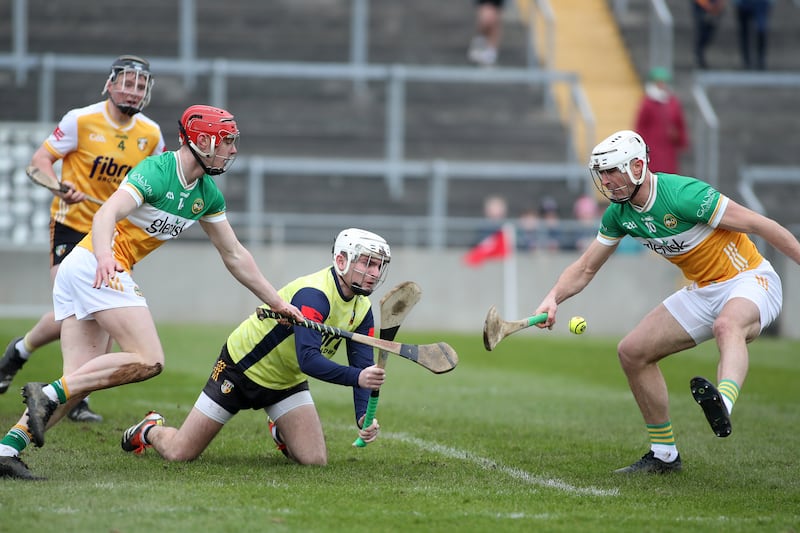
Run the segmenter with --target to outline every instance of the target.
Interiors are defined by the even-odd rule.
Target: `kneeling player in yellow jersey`
[[[268,416],[269,429],[278,447],[286,456],[300,464],[326,465],[327,450],[320,420],[309,389],[308,376],[327,382],[353,387],[355,417],[361,438],[368,443],[377,438],[379,427],[376,419],[367,429],[362,427],[370,390],[379,388],[384,382],[385,371],[374,364],[372,347],[347,340],[346,351],[349,365],[340,365],[331,360],[343,340],[306,328],[283,325],[271,319],[259,320],[254,313],[241,323],[228,338],[195,405],[179,429],[165,426],[164,419],[159,413],[151,412],[140,422],[124,432],[121,443],[123,450],[139,454],[151,446],[167,460],[188,461],[198,457],[227,422],[242,409],[264,409]],[[369,295],[385,278],[391,256],[389,246],[383,238],[370,232],[351,227],[339,233],[333,246],[333,265],[294,280],[279,290],[280,296],[301,310],[306,318],[344,330],[373,336],[374,322]]]
[[[51,383],[27,383],[22,389],[27,408],[17,424],[0,441],[0,477],[35,478],[18,456],[32,440],[39,447],[43,446],[45,431],[64,415],[65,411],[93,391],[150,379],[162,372],[165,357],[152,315],[142,292],[132,277],[132,266],[167,241],[177,237],[197,221],[207,234],[230,273],[263,302],[282,315],[302,320],[303,316],[298,309],[284,300],[259,270],[253,257],[237,238],[225,214],[225,200],[212,177],[226,171],[236,157],[239,131],[233,115],[222,109],[196,104],[186,109],[179,122],[180,149],[147,158],[132,169],[121,184],[94,216],[91,231],[62,262],[55,279],[53,294],[55,319],[61,322],[61,341],[64,375]],[[112,337],[120,347],[120,352],[106,353]]]
[[[716,436],[727,437],[731,432],[730,415],[748,371],[748,343],[777,318],[782,306],[782,282],[769,262],[763,258],[747,234],[759,236],[795,262],[800,264],[800,244],[790,232],[776,222],[738,204],[706,183],[694,178],[651,171],[648,167],[648,148],[639,134],[625,130],[613,134],[595,147],[590,158],[590,170],[596,186],[611,203],[603,215],[597,238],[578,259],[564,270],[534,313],[548,312],[548,319],[538,327],[552,327],[559,304],[587,286],[614,251],[624,236],[628,234],[644,246],[677,266],[692,284],[672,294],[642,319],[618,345],[618,357],[645,422],[650,439],[650,451],[638,461],[615,472],[622,473],[667,473],[681,470],[682,464],[676,445],[669,414],[667,386],[658,365],[661,359],[714,337],[720,352],[716,386],[701,376],[691,379],[690,389]],[[629,288],[621,285],[619,292],[624,295]]]

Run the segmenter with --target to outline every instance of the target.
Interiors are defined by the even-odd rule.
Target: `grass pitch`
[[[800,532],[800,446],[794,432],[800,421],[797,386],[800,379],[799,343],[763,337],[751,345],[751,370],[733,415],[733,434],[727,439],[715,438],[689,392],[689,378],[699,374],[714,380],[717,357],[713,342],[669,358],[661,365],[671,392],[672,419],[685,472],[668,476],[619,476],[610,471],[637,460],[648,448],[646,430],[615,357],[615,339],[565,336],[530,330],[506,339],[491,354],[483,349],[480,331],[467,335],[438,332],[399,332],[398,341],[418,343],[447,341],[459,352],[461,363],[453,372],[437,376],[397,356],[390,359],[377,417],[383,429],[379,440],[363,449],[352,448],[355,432],[350,389],[311,380],[311,389],[324,423],[330,464],[323,468],[292,465],[276,450],[267,434],[264,412],[245,411],[234,418],[199,459],[191,463],[167,463],[150,450],[141,458],[120,451],[120,433],[153,408],[163,413],[169,425],[179,425],[194,402],[233,323],[225,326],[160,325],[167,358],[165,372],[150,381],[92,394],[92,406],[106,418],[102,424],[80,424],[65,420],[49,432],[44,449],[30,447],[23,456],[33,471],[50,479],[44,482],[0,481],[0,531],[119,532],[146,531],[349,531],[727,531]],[[18,419],[23,407],[18,389],[26,381],[50,381],[60,376],[60,353],[54,344],[35,354],[0,401],[0,432],[5,432]],[[32,321],[0,321],[1,346],[32,325]]]

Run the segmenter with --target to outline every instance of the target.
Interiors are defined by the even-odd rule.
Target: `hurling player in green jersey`
[[[285,301],[260,271],[252,255],[239,241],[225,215],[225,200],[211,177],[225,172],[236,157],[239,131],[233,116],[228,111],[205,105],[194,105],[186,109],[179,123],[180,149],[149,157],[135,166],[95,215],[90,232],[63,261],[56,275],[53,292],[55,320],[61,321],[62,377],[50,383],[28,383],[22,388],[27,410],[0,442],[0,477],[36,478],[18,456],[32,440],[39,447],[44,446],[44,432],[90,392],[149,379],[163,371],[165,357],[152,315],[142,292],[132,277],[132,265],[165,242],[181,235],[184,230],[197,221],[207,234],[232,276],[263,302],[282,315],[302,319],[299,309]],[[112,337],[121,348],[118,352],[106,353]]]
[[[658,365],[661,359],[714,338],[720,353],[715,385],[701,376],[691,379],[690,390],[717,437],[727,437],[731,431],[730,415],[748,371],[748,344],[779,316],[782,304],[782,282],[768,261],[759,252],[747,234],[759,236],[795,262],[800,264],[800,242],[786,229],[774,221],[740,205],[702,181],[689,177],[660,173],[648,167],[648,148],[640,135],[624,129],[608,137],[592,150],[589,166],[596,187],[611,202],[603,215],[597,237],[574,263],[566,267],[534,313],[546,312],[549,318],[538,327],[552,328],[559,304],[585,288],[616,249],[623,236],[630,235],[642,245],[676,265],[691,284],[670,295],[643,318],[618,344],[618,357],[645,422],[650,440],[650,451],[638,461],[615,472],[626,473],[663,473],[679,471],[682,467],[669,414],[667,386]]]
[[[264,409],[268,417],[268,427],[277,446],[291,460],[304,465],[327,465],[327,450],[321,422],[309,389],[308,377],[353,388],[354,411],[360,437],[367,443],[377,439],[379,427],[376,419],[365,429],[363,423],[370,392],[384,383],[385,371],[374,363],[372,347],[348,340],[345,344],[348,365],[341,365],[332,360],[342,342],[341,338],[298,326],[287,327],[271,319],[259,320],[254,312],[230,334],[212,368],[211,373],[193,408],[179,428],[164,426],[164,417],[153,411],[123,433],[121,444],[123,450],[140,454],[151,445],[165,460],[188,461],[199,456],[228,421],[242,409]],[[350,228],[340,232],[334,242],[332,265],[292,281],[279,290],[279,295],[301,310],[308,319],[347,331],[374,336],[374,321],[369,296],[385,278],[391,257],[389,246],[382,237],[362,229]]]

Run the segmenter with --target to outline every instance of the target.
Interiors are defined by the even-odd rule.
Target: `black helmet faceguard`
[[[150,71],[149,62],[142,58],[131,55],[125,55],[117,58],[112,64],[109,76],[104,87],[102,94],[109,93],[109,98],[118,109],[128,116],[132,116],[143,110],[149,103],[154,79]],[[125,98],[125,94],[139,96],[142,89],[145,93],[134,103],[128,102]],[[113,84],[118,84],[116,97],[109,88]]]

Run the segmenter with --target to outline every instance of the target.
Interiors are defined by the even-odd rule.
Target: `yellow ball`
[[[575,316],[570,319],[569,324],[569,330],[573,333],[577,335],[583,334],[586,329],[587,325],[586,321],[583,317],[579,316]]]

